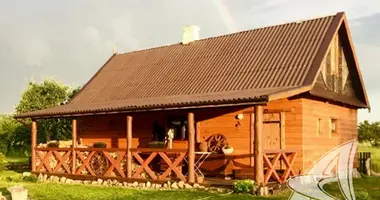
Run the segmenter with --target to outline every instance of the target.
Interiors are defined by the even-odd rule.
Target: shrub
[[[5,169],[7,165],[6,158],[4,155],[5,154],[0,153],[0,172],[4,170]]]
[[[234,182],[234,192],[239,193],[251,193],[256,190],[257,187],[254,181],[252,180],[247,179],[245,180],[239,180]]]
[[[22,179],[23,181],[28,182],[34,182],[34,183],[38,181],[38,177],[35,175],[32,175],[28,176],[24,176]]]
[[[23,178],[21,178],[23,177],[19,174],[15,175],[6,177],[6,181],[11,182],[21,182]]]
[[[371,198],[369,194],[366,190],[362,189],[364,190],[361,190],[355,193],[357,194],[355,195],[357,200],[370,200]]]
[[[371,167],[370,165],[371,169],[372,170],[376,172],[380,172],[380,160],[376,159],[371,159]]]

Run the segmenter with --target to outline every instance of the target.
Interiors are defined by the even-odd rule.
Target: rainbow
[[[229,9],[227,4],[226,4],[225,0],[213,0],[214,5],[215,5],[219,12],[225,25],[229,32],[238,32],[239,30],[238,25],[234,19],[232,15],[232,13]]]

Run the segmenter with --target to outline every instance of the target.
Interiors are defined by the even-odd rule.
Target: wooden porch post
[[[36,169],[36,154],[35,150],[37,141],[37,123],[35,119],[32,119],[32,123],[31,140],[31,168],[33,173]]]
[[[195,135],[194,118],[194,114],[190,112],[188,114],[188,182],[193,183],[195,182],[195,174],[194,170],[195,156]]]
[[[255,160],[255,178],[258,185],[262,185],[264,182],[264,176],[263,149],[262,142],[263,138],[262,136],[263,134],[263,107],[260,105],[256,105],[255,108],[255,121],[254,126],[255,136],[254,140],[255,146],[254,144]]]
[[[254,167],[255,158],[254,154],[255,155],[254,147],[255,145],[254,146],[255,138],[254,140],[255,136],[255,115],[256,114],[252,113],[250,115],[250,155],[251,153],[250,158],[250,166],[253,167]]]
[[[132,176],[132,154],[130,148],[131,150],[132,144],[132,116],[127,116],[126,119],[126,138],[127,156],[127,178],[131,178]]]
[[[72,174],[75,174],[76,172],[76,154],[75,149],[77,146],[77,121],[74,117],[74,119],[72,119]]]

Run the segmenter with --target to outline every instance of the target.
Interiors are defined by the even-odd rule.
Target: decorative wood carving
[[[216,135],[212,135],[208,140],[208,147],[210,152],[216,152],[220,153],[222,152],[222,148],[226,145],[227,145],[227,138],[222,134],[214,134]]]

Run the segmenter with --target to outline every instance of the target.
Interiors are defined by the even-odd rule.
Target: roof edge
[[[119,114],[124,113],[143,112],[147,112],[167,110],[179,110],[192,109],[203,108],[222,107],[251,105],[264,104],[268,103],[268,96],[262,96],[254,100],[249,100],[238,102],[233,102],[229,101],[225,102],[221,102],[218,104],[209,104],[199,105],[192,104],[184,105],[180,105],[168,107],[162,106],[164,107],[147,107],[127,109],[120,109],[93,111],[79,113],[75,112],[51,114],[38,114],[32,115],[33,111],[28,113],[25,113],[17,115],[13,115],[13,119],[21,119],[30,118],[35,119],[58,118],[68,117],[89,116],[96,115]]]
[[[311,91],[312,87],[312,85],[307,85],[309,86],[302,86],[295,88],[290,89],[268,95],[268,102],[272,101],[286,98],[294,96],[307,92]]]

